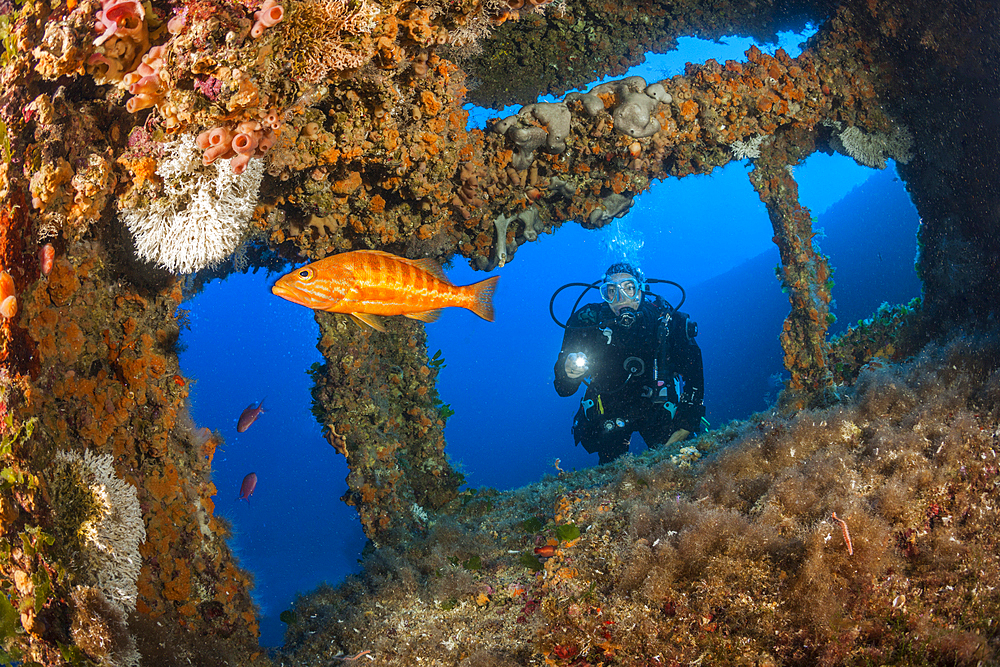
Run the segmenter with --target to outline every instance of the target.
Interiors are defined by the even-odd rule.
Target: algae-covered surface
[[[763,412],[685,443],[682,451],[653,451],[594,469],[560,475],[512,492],[460,495],[446,516],[431,520],[404,543],[366,552],[361,573],[335,588],[325,587],[300,597],[284,618],[290,623],[282,662],[314,666],[369,651],[380,665],[615,665],[752,664],[756,665],[993,664],[997,652],[1000,596],[995,526],[998,519],[998,351],[996,338],[968,336],[929,346],[906,363],[871,362],[836,407],[800,411],[792,418]]]

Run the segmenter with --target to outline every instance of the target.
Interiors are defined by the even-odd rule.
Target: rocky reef
[[[376,649],[387,659],[437,655],[437,664],[626,663],[631,659],[800,662],[922,659],[967,664],[995,656],[995,597],[967,573],[991,570],[988,524],[995,492],[986,438],[996,430],[990,371],[935,341],[957,326],[985,332],[994,326],[998,293],[997,99],[1000,10],[990,1],[795,0],[772,2],[642,2],[441,0],[4,0],[0,2],[0,472],[0,630],[6,654],[27,664],[263,664],[248,576],[226,545],[227,526],[214,513],[211,461],[222,438],[187,414],[188,382],[176,362],[184,289],[251,264],[273,268],[352,249],[380,249],[413,258],[462,259],[484,271],[515,260],[518,248],[569,222],[595,229],[626,213],[635,197],[659,179],[707,173],[736,159],[753,162],[750,178],[772,218],[791,310],[780,335],[791,377],[777,412],[704,437],[697,452],[720,452],[708,467],[677,470],[694,452],[564,479],[540,488],[505,521],[539,520],[520,531],[490,513],[513,499],[465,492],[444,454],[443,415],[419,322],[393,322],[385,333],[358,329],[338,315],[318,314],[318,341],[325,363],[314,369],[314,413],[351,468],[348,495],[373,543],[367,579],[298,606],[327,605],[326,658]],[[832,347],[827,335],[833,286],[827,261],[812,245],[811,215],[799,202],[792,168],[815,151],[838,151],[875,168],[894,158],[922,217],[918,266],[925,290],[920,303],[878,316]],[[819,28],[797,58],[750,49],[742,61],[692,63],[683,74],[658,82],[630,77],[569,93],[601,75],[620,76],[647,51],[671,49],[679,36],[750,35],[762,40],[808,22]],[[466,128],[465,102],[527,105],[483,131]],[[493,632],[495,648],[476,648],[440,630],[462,617],[468,632]],[[308,663],[301,614],[290,626],[290,651]],[[546,561],[507,562],[502,551],[523,549],[535,541]],[[852,530],[857,558],[832,547]],[[510,618],[465,617],[482,609],[518,613]],[[967,358],[982,360],[990,344],[985,334]],[[926,344],[939,345],[907,365],[894,366]],[[358,596],[349,623],[340,600]],[[763,447],[767,460],[737,473]],[[818,472],[856,486],[831,488]],[[720,599],[731,584],[747,598]],[[873,403],[899,394],[875,416]],[[656,649],[672,635],[681,649]],[[559,101],[534,103],[546,91]]]

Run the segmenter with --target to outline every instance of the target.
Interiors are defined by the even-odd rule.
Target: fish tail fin
[[[491,322],[495,320],[493,304],[492,301],[496,286],[499,276],[494,276],[469,286],[472,291],[473,297],[473,303],[466,307],[480,317]]]

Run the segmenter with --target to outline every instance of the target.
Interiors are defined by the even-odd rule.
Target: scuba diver
[[[555,368],[554,386],[560,396],[566,397],[575,393],[589,375],[590,381],[573,423],[574,440],[589,453],[598,453],[601,465],[626,454],[632,433],[638,431],[650,448],[675,444],[699,429],[705,413],[702,352],[695,341],[697,325],[658,295],[649,292],[641,271],[622,261],[609,267],[599,285],[603,303],[588,304],[574,311],[566,323],[563,343]],[[570,283],[583,286],[589,289],[598,284]]]

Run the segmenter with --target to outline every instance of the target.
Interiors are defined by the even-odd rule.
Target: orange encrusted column
[[[317,311],[315,316],[321,328],[318,347],[326,362],[313,368],[313,410],[330,444],[346,457],[350,472],[347,479],[349,490],[342,500],[356,508],[367,536],[380,544],[395,544],[428,527],[430,516],[456,497],[464,477],[452,469],[445,455],[444,424],[451,411],[438,397],[434,383],[443,359],[428,360],[425,331],[421,323],[401,318],[385,318],[385,332],[360,327],[345,316]]]
[[[790,303],[791,310],[784,323],[780,339],[785,354],[784,364],[791,374],[784,402],[786,406],[796,409],[824,402],[833,386],[833,378],[827,366],[828,344],[825,333],[834,319],[830,309],[830,268],[826,258],[813,242],[812,215],[798,200],[798,187],[791,168],[800,158],[814,152],[813,134],[799,127],[775,136],[771,144],[762,146],[761,154],[750,174],[750,180],[766,207],[774,230],[773,240],[779,248],[781,263],[779,276]]]

